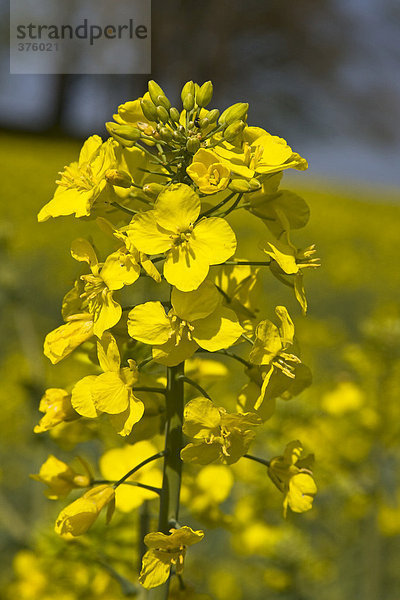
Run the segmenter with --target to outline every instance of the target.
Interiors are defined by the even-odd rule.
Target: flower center
[[[89,164],[83,165],[79,168],[77,164],[73,164],[65,167],[63,172],[60,171],[61,179],[55,182],[59,185],[67,188],[68,189],[76,189],[81,192],[89,191],[93,188],[95,184],[92,170]]]

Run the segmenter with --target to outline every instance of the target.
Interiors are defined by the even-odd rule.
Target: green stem
[[[154,455],[146,459],[137,465],[127,473],[119,480],[112,486],[115,488],[124,483],[127,479],[141,468],[147,464],[155,460],[164,456],[165,456],[165,450],[161,451]]]
[[[270,461],[248,454],[244,454],[243,457],[254,461],[259,463],[265,466],[269,467],[270,465]]]
[[[250,266],[269,266],[271,263],[271,261],[257,261],[237,260],[228,260],[223,263],[223,265],[228,265],[245,266],[249,265]]]
[[[233,192],[226,197],[220,202],[216,205],[205,211],[199,215],[199,219],[200,219],[209,215],[220,208],[221,208],[230,200],[236,195],[236,192]]]
[[[178,523],[179,511],[182,464],[180,453],[182,448],[183,436],[182,432],[184,401],[184,384],[181,377],[184,376],[184,362],[176,366],[167,368],[166,416],[165,451],[162,489],[160,500],[159,525],[159,531],[168,534],[172,524]],[[150,594],[151,600],[167,600],[169,591],[169,580],[164,584],[154,589]]]
[[[183,375],[180,375],[176,378],[190,385],[196,389],[206,398],[210,400],[211,400],[211,398],[207,392],[197,383],[191,379]]]

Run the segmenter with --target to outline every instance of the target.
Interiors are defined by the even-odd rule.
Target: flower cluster
[[[182,575],[186,548],[202,540],[204,533],[178,524],[182,463],[205,465],[205,482],[224,474],[224,490],[207,496],[195,477],[183,490],[200,494],[203,500],[193,503],[200,515],[210,506],[215,514],[234,483],[223,469],[245,457],[256,434],[275,409],[277,398],[290,399],[311,384],[310,370],[300,360],[293,322],[284,306],[276,307],[277,324],[267,319],[272,308],[258,301],[260,278],[269,271],[293,291],[304,313],[307,309],[302,271],[319,265],[313,244],[301,250],[292,243],[292,232],[307,224],[309,212],[304,199],[278,187],[285,169],[306,170],[308,163],[281,138],[248,123],[248,103],[239,102],[222,111],[206,108],[212,100],[213,84],[187,82],[181,91],[183,110],[173,107],[161,87],[152,80],[144,97],[122,104],[107,127],[110,137],[104,142],[96,135],[85,141],[78,160],[63,169],[53,198],[39,211],[39,221],[66,215],[95,220],[104,238],[99,248],[110,247],[104,257],[87,238],[73,240],[70,254],[84,269],[61,303],[64,323],[45,337],[44,353],[54,365],[80,349],[91,372],[65,389],[48,388],[39,408],[45,414],[34,430],[39,433],[78,419],[91,424],[105,414],[118,434],[129,442],[125,447],[108,449],[99,462],[105,480],[96,481],[91,474],[81,475],[51,456],[35,477],[47,485],[49,498],[63,497],[73,489],[87,487],[85,494],[61,511],[56,523],[56,532],[70,538],[87,532],[105,506],[110,520],[115,504],[123,513],[138,507],[146,499],[160,496],[160,531],[148,533],[139,582],[148,589],[166,583],[171,574]],[[270,460],[268,471],[273,482],[284,494],[284,507],[299,513],[309,509],[316,490],[308,459],[299,460],[300,446],[291,444],[283,456]],[[246,383],[230,406],[224,399],[215,403],[196,379],[213,373],[208,353],[239,361],[245,368]],[[239,240],[234,229],[233,213],[266,226],[250,260],[236,255]],[[198,363],[192,379],[183,365],[195,355]],[[198,392],[185,406],[183,387],[188,384]],[[164,458],[164,475],[148,464],[159,458]],[[165,427],[165,447],[160,447],[158,433]],[[167,376],[159,375],[164,366]]]

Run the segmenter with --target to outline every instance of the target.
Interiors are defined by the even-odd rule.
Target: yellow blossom
[[[311,509],[317,488],[313,478],[311,468],[314,461],[313,454],[301,459],[300,458],[303,449],[300,441],[294,441],[287,444],[283,456],[278,456],[272,459],[268,468],[268,473],[270,478],[277,487],[284,494],[283,509],[285,518],[289,506],[293,512],[301,513]]]
[[[138,377],[136,363],[132,360],[128,360],[129,367],[121,368],[119,351],[115,340],[109,332],[105,332],[97,344],[97,352],[100,365],[104,372],[99,375],[88,375],[81,380],[73,387],[71,402],[77,413],[88,418],[94,418],[103,412],[109,414],[113,425],[121,436],[129,435],[134,424],[140,420],[144,411],[144,403],[135,396],[132,388]]]
[[[66,497],[72,489],[83,487],[88,487],[90,484],[90,473],[84,475],[75,471],[68,465],[51,454],[42,466],[38,474],[31,475],[31,478],[44,483],[48,488],[45,493],[49,499],[58,499]]]
[[[281,171],[288,168],[295,168],[301,170],[307,169],[307,162],[297,154],[293,152],[284,139],[270,134],[261,128],[257,127],[246,127],[242,133],[243,145],[237,146],[225,141],[214,148],[214,152],[218,155],[222,163],[227,165],[234,174],[247,179],[251,179],[258,175],[264,176]]]
[[[227,464],[231,464],[235,462],[246,453],[255,436],[254,427],[261,423],[261,419],[254,413],[228,413],[224,408],[216,407],[208,398],[200,397],[192,400],[186,404],[184,411],[184,420],[183,431],[185,435],[194,440],[182,449],[181,456],[183,461],[201,464],[207,464],[217,461]]]
[[[76,218],[90,215],[93,204],[97,201],[107,185],[107,181],[105,175],[108,170],[115,166],[114,142],[110,139],[103,143],[99,136],[95,135],[89,138],[82,147],[78,161],[66,166],[61,175],[61,179],[57,181],[58,186],[52,200],[45,205],[39,213],[38,218],[39,222],[45,221],[51,217],[75,214]]]
[[[86,533],[96,520],[104,507],[107,506],[107,523],[110,521],[115,507],[115,491],[110,485],[100,485],[86,492],[83,496],[72,503],[62,510],[56,520],[55,531],[61,536],[69,538],[78,536]]]
[[[161,302],[149,302],[137,306],[131,310],[128,316],[128,332],[135,339],[144,343],[154,345],[153,354],[156,361],[169,366],[176,365],[193,355],[198,347],[211,351],[222,349],[230,346],[238,339],[243,331],[234,312],[221,305],[221,297],[214,285],[209,281],[205,281],[197,290],[190,292],[183,292],[174,288],[171,295],[171,310],[166,314]]]
[[[269,320],[261,321],[257,327],[255,340],[251,351],[249,357],[250,362],[256,365],[264,366],[268,367],[263,374],[263,380],[261,389],[261,393],[254,408],[258,410],[263,400],[266,389],[270,382],[273,373],[275,369],[280,369],[285,376],[295,379],[295,365],[300,364],[300,359],[295,355],[285,351],[293,345],[294,333],[294,325],[285,307],[281,306],[277,306],[275,311],[280,323],[279,328]]]
[[[179,529],[171,529],[169,535],[159,532],[151,532],[145,536],[144,541],[149,550],[145,554],[142,561],[142,569],[139,577],[139,581],[147,590],[158,586],[166,582],[170,574],[171,568],[174,567],[176,574],[180,575],[183,571],[185,554],[187,546],[195,544],[202,540],[204,536],[203,532],[199,530],[195,531],[188,526],[184,526]]]
[[[71,244],[71,255],[80,262],[87,262],[91,270],[91,274],[80,276],[84,284],[84,293],[80,295],[83,300],[82,307],[93,315],[93,334],[100,338],[105,330],[109,329],[118,323],[122,315],[122,308],[113,298],[113,291],[121,289],[125,285],[130,285],[136,281],[140,274],[140,266],[134,257],[125,248],[118,250],[110,255],[102,265],[98,261],[96,254],[91,244],[86,239],[78,238]]]
[[[41,433],[50,429],[61,423],[72,421],[80,417],[73,408],[71,404],[71,395],[63,389],[57,388],[49,388],[46,391],[39,404],[39,409],[44,415],[38,424],[34,428],[34,433]]]
[[[47,334],[44,343],[44,355],[55,365],[74,351],[78,346],[89,339],[94,335],[93,326],[93,315],[86,313],[80,313],[66,317],[66,323]]]
[[[187,169],[187,173],[196,184],[201,192],[205,194],[213,194],[225,189],[229,183],[230,171],[228,167],[220,162],[219,158],[213,151],[202,148],[195,153],[192,162]]]
[[[134,245],[141,251],[151,255],[165,252],[164,275],[168,282],[183,291],[193,291],[204,281],[208,273],[210,265],[223,263],[233,255],[236,249],[236,240],[235,235],[227,221],[218,217],[205,218],[198,220],[200,213],[201,205],[199,196],[188,186],[184,184],[173,184],[160,193],[155,203],[155,208],[144,213],[134,216],[127,230],[127,235],[131,238]]]

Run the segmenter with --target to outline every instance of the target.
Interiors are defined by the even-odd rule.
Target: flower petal
[[[161,253],[166,251],[171,247],[172,243],[170,236],[171,232],[159,226],[156,220],[154,209],[134,216],[126,232],[129,240],[137,249],[149,255]]]
[[[199,197],[193,189],[185,184],[180,183],[171,185],[161,192],[158,197],[155,204],[155,217],[159,226],[173,232],[185,232],[196,220],[200,213],[201,204]]]
[[[186,292],[196,290],[206,277],[209,270],[209,254],[204,252],[202,247],[199,252],[195,252],[191,238],[189,241],[178,246],[173,247],[168,253],[164,265],[164,275],[167,281],[179,289]]]
[[[97,409],[110,414],[118,414],[128,409],[130,392],[129,390],[117,373],[111,372],[106,372],[96,377],[92,390],[92,395],[94,403]]]
[[[209,436],[210,431],[218,427],[221,422],[221,415],[219,409],[215,406],[211,400],[203,397],[199,397],[189,401],[186,405],[184,411],[184,420],[183,431],[188,437],[195,438],[203,438]]]
[[[207,256],[210,265],[220,264],[227,260],[235,253],[237,244],[235,235],[229,224],[225,219],[218,217],[212,217],[210,218],[202,219],[195,227],[190,238],[190,245],[196,256],[201,255]]]
[[[194,322],[193,338],[201,347],[212,352],[218,350],[229,347],[236,342],[243,332],[243,329],[239,323],[235,313],[229,309],[222,306],[216,309],[212,314],[204,319],[201,319]]]
[[[90,375],[77,382],[72,390],[71,403],[76,412],[82,416],[89,418],[95,418],[100,414],[95,405],[93,400],[92,391],[97,378],[97,376]]]
[[[166,343],[172,334],[170,321],[161,303],[159,302],[146,302],[146,303],[138,305],[129,312],[128,319],[128,332],[131,337],[143,343],[160,345]]]
[[[171,299],[172,306],[177,316],[181,319],[189,322],[209,316],[217,307],[221,300],[221,297],[215,285],[210,281],[206,280],[195,290],[188,292],[183,292],[175,288],[172,290]]]

